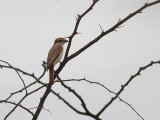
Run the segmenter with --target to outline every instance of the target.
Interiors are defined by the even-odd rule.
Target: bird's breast
[[[55,65],[59,62],[60,62],[61,59],[63,55],[63,48],[62,51],[59,55],[57,59],[55,60],[54,65]]]

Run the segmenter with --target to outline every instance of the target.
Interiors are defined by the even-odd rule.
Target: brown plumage
[[[66,39],[62,38],[57,38],[54,43],[48,54],[47,63],[47,71],[49,68],[49,77],[50,81],[49,84],[52,85],[53,85],[54,81],[54,66],[59,62],[62,57],[63,53],[63,45],[67,42],[68,42]]]

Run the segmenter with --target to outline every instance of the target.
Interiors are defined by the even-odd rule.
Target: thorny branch
[[[100,116],[103,112],[103,111],[111,105],[109,104],[113,104],[111,103],[118,98],[118,97],[122,92],[126,86],[128,86],[129,83],[136,77],[140,75],[140,73],[146,69],[154,64],[160,64],[160,60],[158,61],[153,62],[155,61],[150,61],[152,62],[147,65],[143,67],[140,67],[137,73],[133,75],[131,75],[131,76],[127,82],[123,85],[121,85],[121,87],[119,91],[118,91],[114,97],[112,97],[110,101],[97,113],[97,116]]]
[[[41,110],[44,109],[43,105],[46,99],[50,92],[55,95],[74,111],[79,114],[89,116],[97,120],[100,120],[100,116],[118,97],[120,101],[121,101],[127,105],[139,116],[143,119],[143,118],[129,103],[125,101],[119,96],[127,85],[144,70],[150,67],[154,64],[160,64],[160,61],[158,61],[152,62],[145,66],[140,68],[136,74],[132,75],[129,79],[125,84],[121,86],[120,90],[117,93],[112,91],[102,84],[98,82],[94,82],[84,79],[74,80],[76,79],[66,80],[62,80],[61,81],[59,77],[57,77],[58,75],[67,63],[68,62],[80,54],[91,46],[97,42],[103,37],[116,30],[116,29],[121,27],[121,25],[139,13],[142,13],[142,10],[146,9],[146,8],[156,4],[160,3],[160,0],[157,0],[153,2],[147,3],[140,8],[134,12],[130,14],[123,19],[119,19],[117,24],[116,24],[108,30],[104,31],[100,25],[99,25],[101,29],[101,34],[77,51],[69,56],[69,51],[71,47],[72,41],[75,35],[78,34],[78,29],[81,19],[92,10],[94,6],[99,0],[93,0],[93,2],[89,8],[83,13],[80,15],[79,13],[77,16],[75,27],[72,33],[68,38],[69,38],[69,43],[67,47],[64,59],[55,73],[55,78],[59,79],[60,80],[55,82],[60,82],[63,87],[67,89],[75,95],[80,101],[84,110],[84,112],[81,111],[77,109],[71,104],[63,98],[60,94],[55,92],[51,87],[44,83],[40,81],[46,73],[45,65],[44,61],[42,65],[44,69],[42,74],[38,77],[35,76],[34,73],[31,74],[13,66],[7,62],[2,60],[0,60],[0,62],[7,64],[8,65],[4,65],[0,64],[0,68],[6,68],[15,70],[22,82],[24,87],[23,88],[12,93],[4,100],[0,100],[0,103],[6,103],[11,104],[16,106],[6,115],[4,119],[6,120],[9,116],[18,107],[20,107],[28,112],[33,116],[33,120],[37,119]],[[104,88],[111,93],[115,95],[108,103],[96,114],[91,113],[87,107],[87,106],[84,99],[74,90],[70,87],[63,83],[67,81],[84,81],[95,84],[99,85]],[[36,111],[34,115],[28,108],[27,108],[20,104],[28,97],[28,96],[34,93],[43,88],[43,87],[47,87],[46,91],[41,99]],[[15,103],[9,100],[12,96],[23,91],[25,90],[25,94],[18,103]],[[33,82],[28,85],[26,85],[20,73],[21,73],[30,77],[34,79],[34,82]],[[36,83],[38,83],[42,85],[42,86],[28,93],[27,89],[29,88]]]
[[[36,92],[45,86],[42,86],[28,93],[23,97],[22,98],[15,106],[5,117],[4,120],[6,120],[13,111],[19,106],[20,106],[20,105],[23,101],[24,99],[25,101],[25,98],[32,94]],[[29,110],[28,109],[28,111],[29,111]]]
[[[90,83],[91,84],[95,84],[100,86],[107,90],[109,92],[116,95],[116,92],[114,92],[108,88],[104,85],[98,82],[94,82],[89,80],[87,80],[84,78],[82,79],[75,79],[61,80],[64,82],[69,82],[80,81],[78,82],[83,81]],[[144,118],[137,112],[133,106],[124,100],[120,97],[118,95],[119,100],[129,106],[136,114],[142,118],[142,120],[144,120]],[[54,81],[57,82],[61,82],[59,81]]]
[[[27,108],[21,105],[22,104],[17,104],[17,103],[5,100],[0,100],[0,103],[7,103],[12,104],[16,106],[18,106],[30,113],[32,116],[34,115],[33,112],[32,112]]]
[[[119,22],[109,29],[105,31],[102,31],[100,35],[95,38],[95,39],[91,41],[83,47],[68,57],[67,61],[68,61],[74,58],[84,51],[97,42],[103,37],[112,32],[124,23],[133,17],[137,14],[142,12],[142,10],[144,10],[146,8],[156,4],[160,3],[160,0],[156,0],[156,1],[149,3],[145,3],[145,5],[144,5],[140,8],[134,12],[129,14],[128,16],[121,20],[119,20]]]
[[[20,74],[19,75],[18,69],[14,69],[14,68],[12,65],[5,61],[1,60],[0,61],[1,62],[5,63],[9,66],[3,66],[3,67],[7,67],[11,68],[15,70],[22,82],[24,86],[24,88],[26,88],[25,82],[24,81]],[[27,89],[25,89],[26,92],[27,95]],[[2,67],[2,66],[1,66],[1,67]]]
[[[75,34],[77,34],[77,30],[80,22],[83,17],[84,16],[89,12],[98,1],[99,0],[95,0],[91,5],[82,15],[78,15],[78,18],[76,23],[75,28],[72,34],[69,38],[69,42],[67,47],[64,59],[61,65],[63,65],[63,67],[59,67],[59,69],[55,72],[54,77],[55,79],[59,73],[68,61],[66,62],[67,57],[68,59],[69,48],[70,50],[72,40]],[[38,117],[42,109],[44,103],[46,99],[51,91],[51,86],[48,85],[48,86],[42,98],[41,99],[36,111],[34,117],[33,116],[32,120],[36,120]]]
[[[80,101],[82,106],[85,111],[85,112],[84,116],[85,115],[92,117],[97,120],[100,120],[100,118],[90,112],[87,107],[85,102],[81,96],[73,89],[65,84],[64,83],[59,76],[57,77],[59,81],[60,81],[62,86],[67,89],[68,89],[68,91],[73,93]]]

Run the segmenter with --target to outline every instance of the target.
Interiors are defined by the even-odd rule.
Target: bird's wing
[[[53,46],[50,50],[48,54],[47,63],[47,69],[51,68],[50,67],[59,56],[61,53],[63,49],[62,46],[57,45],[53,45]]]

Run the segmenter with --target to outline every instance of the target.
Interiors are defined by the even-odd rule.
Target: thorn
[[[120,21],[121,23],[121,18],[120,18],[117,20],[119,24]]]
[[[145,4],[146,5],[148,5],[148,0],[147,0]]]
[[[32,76],[34,76],[34,73],[32,73]]]
[[[111,101],[112,100],[115,98],[111,97]]]
[[[118,28],[125,27],[123,26],[125,25],[121,26],[116,27]]]
[[[76,15],[75,17],[76,21],[78,19]]]
[[[141,69],[141,70],[145,68],[143,67],[138,68]]]
[[[81,33],[76,31],[75,35],[76,34],[81,34]]]
[[[99,25],[99,26],[101,30],[102,34],[104,31],[100,24]]]
[[[116,29],[113,31],[118,32]]]
[[[78,14],[77,15],[79,19],[80,17],[82,16]]]

